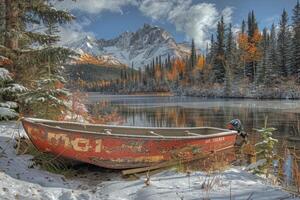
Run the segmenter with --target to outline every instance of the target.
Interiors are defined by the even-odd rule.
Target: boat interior
[[[191,128],[187,127],[181,128],[165,128],[143,127],[137,127],[121,126],[99,125],[86,124],[76,123],[61,122],[49,121],[42,121],[40,122],[36,121],[36,123],[41,123],[53,127],[65,129],[70,130],[84,131],[112,135],[130,135],[147,136],[168,137],[173,136],[177,137],[200,136],[204,136],[222,134],[229,134],[233,132],[229,130],[210,127],[203,127]]]

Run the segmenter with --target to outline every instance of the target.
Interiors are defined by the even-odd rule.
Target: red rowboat
[[[24,118],[22,121],[25,131],[36,148],[43,152],[51,153],[60,156],[96,165],[102,167],[116,169],[125,169],[130,168],[145,167],[173,159],[188,159],[200,153],[209,153],[234,146],[236,140],[237,132],[231,130],[208,127],[184,128],[166,128],[136,127],[86,124],[69,122],[63,122],[30,118]]]

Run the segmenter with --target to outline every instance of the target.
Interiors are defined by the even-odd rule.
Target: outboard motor
[[[234,130],[238,132],[238,136],[239,136],[244,140],[242,141],[247,142],[248,138],[248,134],[245,132],[242,124],[240,120],[238,119],[234,119],[232,120],[227,124],[227,128],[230,130]]]

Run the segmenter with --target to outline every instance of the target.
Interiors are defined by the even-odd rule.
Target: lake
[[[273,127],[278,130],[274,133],[276,137],[284,137],[292,135],[299,135],[300,125],[300,100],[266,100],[222,99],[206,99],[194,97],[144,96],[114,95],[100,95],[96,93],[90,93],[88,99],[89,109],[92,115],[107,114],[114,112],[121,118],[120,124],[132,126],[159,127],[181,127],[210,126],[224,128],[229,121],[236,118],[240,119],[244,126],[246,132],[253,133],[253,128],[260,128],[264,126],[266,116],[268,119],[267,127]]]

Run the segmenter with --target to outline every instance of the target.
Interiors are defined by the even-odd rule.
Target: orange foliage
[[[244,33],[245,34],[241,33],[238,36],[238,43],[239,47],[243,52],[242,56],[241,54],[241,59],[244,60],[246,60],[246,54],[248,47],[248,35]]]
[[[262,53],[260,49],[258,48],[260,41],[261,43],[262,37],[262,36],[258,29],[256,29],[253,36],[250,41],[248,48],[248,60],[251,61],[256,61],[260,60],[261,56],[262,58]]]
[[[175,59],[175,60],[172,66],[171,71],[170,69],[167,75],[169,81],[170,80],[176,80],[178,76],[180,73],[184,73],[185,69],[185,67],[186,67],[184,62],[183,61],[179,59]]]
[[[11,65],[12,63],[13,62],[9,59],[5,57],[1,56],[0,57],[0,66]]]
[[[156,80],[161,79],[162,73],[159,66],[157,66],[159,65],[155,66],[155,76]]]
[[[196,68],[200,70],[204,70],[203,69],[205,65],[205,61],[206,63],[205,58],[205,57],[201,55],[198,59],[197,63]]]
[[[56,81],[55,84],[55,89],[60,89],[64,88],[64,84],[62,82],[58,81]]]
[[[168,80],[172,81],[176,80],[177,76],[178,76],[178,72],[176,68],[175,67],[171,67],[173,68],[167,73],[167,76]]]
[[[249,39],[248,35],[244,33],[245,34],[240,33],[238,37],[238,44],[240,49],[244,51],[243,52],[241,56],[241,60],[242,59],[249,62],[261,60],[262,53],[259,47],[259,43],[261,42],[262,38],[262,36],[258,29],[256,29],[252,38]]]
[[[107,67],[117,66],[112,64],[111,64],[106,61],[105,59],[101,59],[101,57],[96,57],[89,54],[82,54],[78,60],[77,59],[76,64],[90,64],[102,66],[109,66]],[[125,66],[124,64],[123,66]]]
[[[182,60],[178,59],[176,59],[173,67],[175,67],[179,73],[183,73],[184,72],[186,67],[184,62]]]

